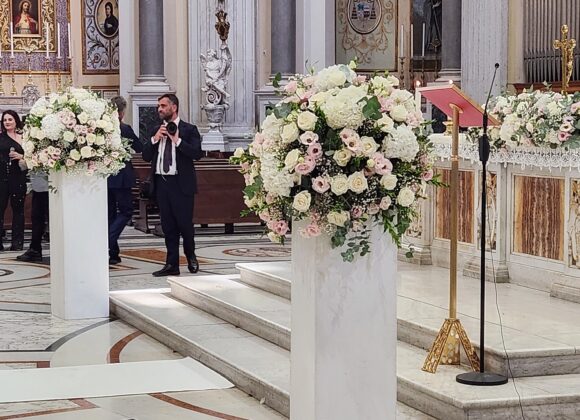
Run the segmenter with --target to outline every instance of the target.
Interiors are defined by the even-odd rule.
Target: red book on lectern
[[[483,108],[470,98],[454,84],[443,85],[431,86],[417,89],[421,95],[428,99],[434,105],[449,117],[453,118],[453,110],[451,106],[453,104],[457,106],[461,109],[459,116],[459,127],[481,127],[483,124]],[[491,126],[501,124],[494,118],[488,115],[488,124]]]

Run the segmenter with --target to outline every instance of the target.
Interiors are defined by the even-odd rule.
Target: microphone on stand
[[[484,108],[482,128],[483,128],[483,134],[480,138],[479,143],[479,154],[481,162],[487,162],[489,158],[490,150],[489,140],[487,135],[488,121],[488,105],[491,95],[498,68],[499,68],[499,63],[495,63],[495,68],[490,88],[487,97]]]

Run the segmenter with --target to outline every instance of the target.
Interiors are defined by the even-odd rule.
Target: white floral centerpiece
[[[315,75],[301,75],[292,77],[281,93],[284,98],[271,110],[247,151],[238,149],[231,161],[241,165],[247,186],[244,190],[246,205],[266,223],[269,238],[275,242],[283,242],[293,219],[308,219],[310,223],[298,233],[304,237],[314,237],[324,234],[329,235],[333,247],[347,246],[341,255],[345,261],[352,261],[356,255],[364,255],[370,251],[369,234],[372,223],[380,223],[399,246],[414,214],[413,205],[422,195],[426,184],[439,182],[434,179],[427,138],[424,131],[422,114],[417,111],[413,96],[410,92],[398,88],[400,80],[390,75],[367,78],[354,72],[354,66],[337,65],[324,69]]]
[[[523,91],[517,95],[501,95],[492,100],[490,113],[502,124],[496,127],[491,127],[489,131],[490,142],[494,148],[508,150],[532,148],[567,149],[574,149],[580,147],[580,92],[570,95],[565,95],[550,90],[546,91]],[[481,133],[481,129],[474,129],[470,131],[472,140],[476,140]]]
[[[41,98],[35,103],[26,119],[23,137],[24,158],[28,168],[33,171],[52,172],[63,170],[72,173],[106,176],[115,174],[125,166],[125,161],[131,158],[129,146],[121,138],[118,114],[115,108],[107,101],[98,97],[95,93],[85,89],[69,88],[64,93],[51,95],[47,98]]]

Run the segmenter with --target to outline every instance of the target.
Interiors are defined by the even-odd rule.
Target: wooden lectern
[[[422,369],[431,373],[435,373],[439,364],[460,365],[460,344],[462,345],[474,371],[480,370],[480,361],[460,321],[457,317],[457,266],[458,218],[459,144],[459,127],[481,127],[483,122],[483,109],[453,84],[428,87],[417,89],[423,96],[448,116],[452,118],[453,127],[452,136],[450,190],[450,286],[449,317],[445,320],[433,344]],[[490,124],[495,125],[499,124],[495,119],[489,117]]]

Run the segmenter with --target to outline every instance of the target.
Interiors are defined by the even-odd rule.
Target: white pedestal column
[[[339,249],[332,249],[327,235],[305,240],[297,233],[302,223],[296,223],[292,240],[292,292],[291,395],[290,404],[291,420],[347,420],[358,419],[391,420],[396,417],[396,301],[397,249],[390,238],[379,228],[374,228],[371,237],[372,244],[371,253],[364,257],[357,257],[353,263],[343,263]]]
[[[51,185],[57,192],[50,192],[50,229],[51,237],[50,246],[51,268],[51,306],[52,314],[63,319],[76,319],[108,317],[109,313],[108,233],[107,214],[107,179],[89,176],[70,175],[60,172],[49,176]]]

